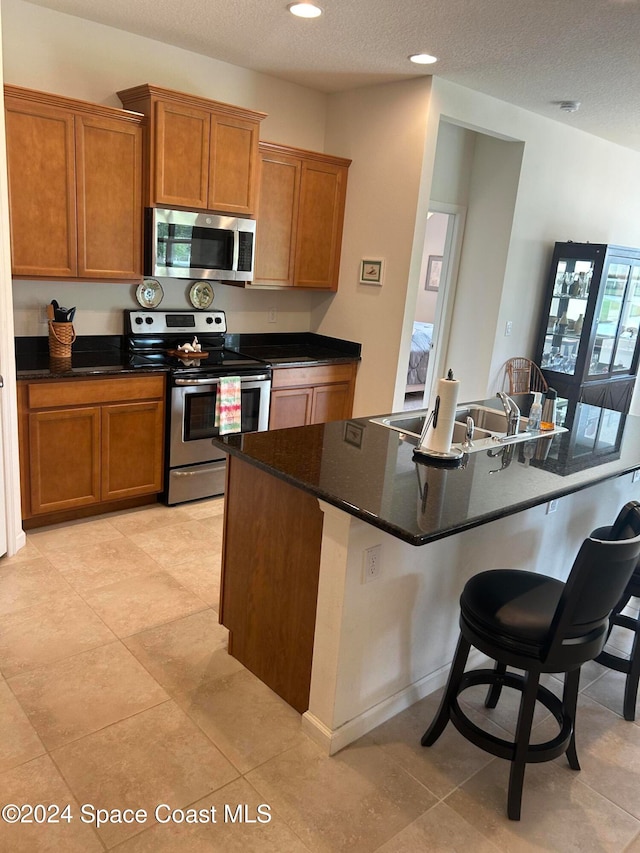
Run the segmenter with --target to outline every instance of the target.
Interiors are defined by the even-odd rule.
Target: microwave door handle
[[[233,253],[231,269],[234,272],[238,270],[239,258],[240,232],[238,228],[233,229]]]

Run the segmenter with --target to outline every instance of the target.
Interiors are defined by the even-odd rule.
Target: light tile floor
[[[429,696],[330,759],[301,732],[300,717],[226,652],[226,632],[217,619],[223,501],[215,499],[174,508],[155,506],[30,532],[24,549],[16,557],[0,559],[0,803],[47,807],[23,812],[24,823],[10,823],[11,808],[0,821],[0,851],[101,851],[109,848],[128,853],[175,851],[270,851],[278,853],[305,851],[380,851],[398,853],[421,851],[624,851],[640,853],[640,725],[620,718],[622,677],[592,663],[583,669],[578,741],[582,772],[571,772],[564,759],[527,768],[522,820],[516,824],[505,817],[508,765],[467,744],[450,725],[433,749],[420,748],[419,739],[436,710],[440,693]],[[468,710],[498,734],[512,728],[515,697],[507,690],[495,712],[484,711],[480,692],[464,693]],[[539,713],[535,732],[541,740],[551,731],[551,719]],[[112,813],[97,827],[98,808]],[[611,641],[624,647],[623,631]],[[560,682],[549,677],[546,683],[558,690]],[[134,817],[123,809],[145,810]]]

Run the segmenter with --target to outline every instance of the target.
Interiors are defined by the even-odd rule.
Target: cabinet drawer
[[[289,368],[278,368],[273,370],[272,379],[272,389],[302,386],[309,386],[339,382],[348,382],[354,378],[355,372],[355,362],[350,363],[334,364],[316,366]]]
[[[109,378],[86,380],[45,381],[38,383],[29,383],[27,387],[28,393],[27,397],[29,409],[33,409],[95,404],[116,401],[133,401],[145,399],[164,399],[164,375],[138,376],[123,378]]]

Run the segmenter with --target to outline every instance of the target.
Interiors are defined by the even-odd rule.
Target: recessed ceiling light
[[[432,64],[438,61],[437,57],[429,54],[423,53],[418,53],[409,56],[409,60],[417,64]]]
[[[299,17],[308,18],[315,18],[320,16],[323,11],[320,7],[311,2],[305,2],[302,0],[302,2],[296,2],[290,3],[287,7],[292,14]]]

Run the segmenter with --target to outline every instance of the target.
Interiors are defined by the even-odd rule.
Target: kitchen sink
[[[503,445],[552,436],[567,431],[564,427],[555,427],[551,430],[537,430],[531,433],[526,431],[528,418],[520,416],[517,434],[507,436],[507,421],[505,413],[496,409],[479,404],[471,403],[458,407],[451,444],[461,446],[465,442],[467,427],[467,418],[472,418],[474,423],[474,434],[471,446],[464,446],[464,450],[470,453]],[[372,423],[376,423],[410,437],[419,439],[429,413],[429,409],[410,411],[370,419]]]

